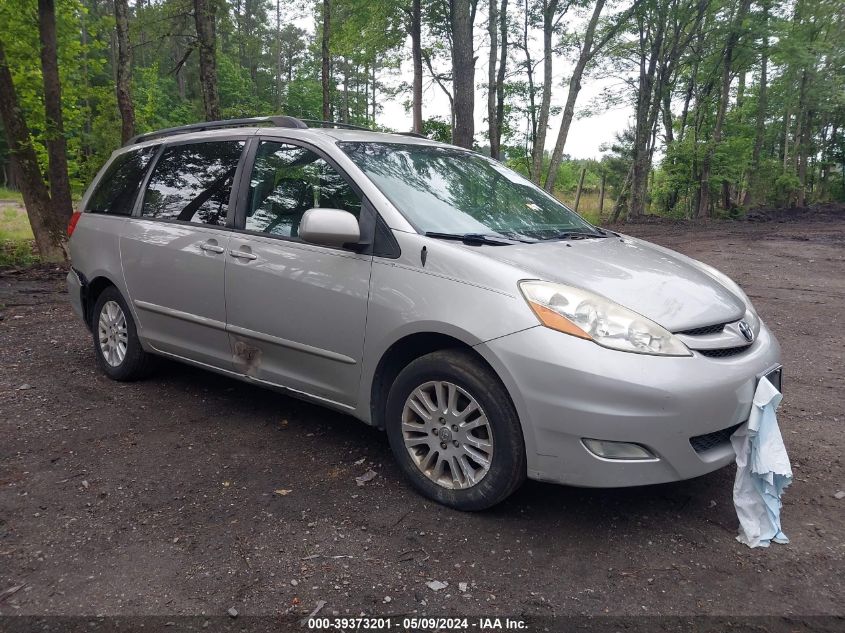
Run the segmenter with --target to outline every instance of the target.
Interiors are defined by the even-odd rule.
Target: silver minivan
[[[97,365],[114,380],[135,380],[149,373],[154,355],[168,357],[323,404],[385,430],[396,459],[412,485],[435,501],[463,510],[485,509],[507,498],[526,478],[579,486],[614,487],[674,481],[703,475],[733,461],[729,436],[748,418],[757,381],[765,375],[780,386],[780,348],[742,290],[718,270],[665,248],[591,225],[564,205],[500,163],[474,152],[412,136],[340,128],[334,124],[314,128],[288,116],[197,124],[143,135],[116,151],[91,184],[69,226],[72,263],[68,284],[72,306],[92,331]]]

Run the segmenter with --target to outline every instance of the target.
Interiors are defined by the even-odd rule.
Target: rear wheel
[[[408,479],[422,493],[438,502],[460,510],[481,510],[501,502],[523,482],[526,473],[524,442],[516,412],[497,376],[470,353],[459,350],[445,350],[432,353],[415,360],[399,373],[390,390],[387,405],[387,431],[393,452]]]
[[[152,368],[153,358],[142,349],[133,319],[126,303],[119,291],[114,286],[103,290],[96,301],[93,312],[92,329],[96,359],[101,370],[112,379],[120,381],[133,381],[147,376]]]

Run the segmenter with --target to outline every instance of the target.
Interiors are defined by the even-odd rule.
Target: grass
[[[603,207],[603,214],[599,217],[599,201],[600,197],[598,191],[582,191],[577,212],[592,224],[601,224],[608,221],[609,216],[612,211],[615,201],[606,194]],[[575,196],[575,192],[556,192],[556,196],[569,207],[574,209]]]
[[[0,201],[6,201],[10,200],[18,202],[22,202],[22,196],[20,192],[16,190],[11,189],[4,187],[0,187]]]
[[[0,204],[0,267],[30,265],[39,261],[34,249],[33,237],[26,213],[23,207],[16,204]],[[8,190],[0,189],[0,199],[6,200],[11,199],[4,195]]]

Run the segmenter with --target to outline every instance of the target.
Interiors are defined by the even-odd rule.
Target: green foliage
[[[117,108],[112,81],[107,74],[108,38],[114,20],[90,12],[81,0],[58,0],[56,4],[58,50],[65,135],[67,142],[71,185],[76,193],[84,187],[114,147],[114,142],[105,142],[111,121],[97,114]],[[21,106],[29,126],[42,170],[46,172],[47,160],[45,141],[46,128],[39,54],[32,53],[39,50],[37,0],[0,3],[0,22],[4,25],[3,40]]]
[[[440,142],[447,143],[451,142],[451,124],[440,117],[432,117],[423,121],[422,133],[429,138]]]
[[[664,93],[651,95],[655,123],[652,172],[647,193],[648,212],[680,217],[692,216],[701,193],[703,161],[713,159],[707,185],[719,210],[726,187],[730,198],[726,211],[736,214],[749,205],[790,205],[806,190],[808,202],[845,199],[845,32],[841,0],[767,0],[768,17],[756,0],[741,25],[733,59],[728,106],[720,141],[714,142],[722,65],[736,3],[715,0],[707,4],[700,31],[678,50]],[[322,119],[321,50],[321,0],[287,3],[277,0],[216,1],[218,87],[223,117],[242,117],[281,112],[309,119]],[[115,42],[113,4],[102,0],[56,0],[60,71],[71,183],[77,196],[120,141],[120,121],[114,89]],[[408,0],[331,0],[330,85],[331,112],[334,120],[373,127],[383,102],[410,91],[408,83],[395,81],[400,62],[408,56],[409,4]],[[138,133],[193,122],[204,117],[192,0],[151,0],[130,4],[130,35],[133,59],[132,91]],[[509,54],[504,92],[503,153],[508,164],[527,176],[542,84],[542,2],[509,3]],[[623,25],[620,35],[587,66],[590,71],[624,79],[588,106],[579,105],[577,118],[609,106],[633,105],[631,86],[639,74],[639,26],[693,29],[694,0],[645,0]],[[46,173],[45,120],[39,51],[37,0],[0,1],[1,36],[42,169]],[[603,176],[608,200],[621,194],[633,157],[634,134],[628,129],[610,147],[601,161],[565,159],[558,169],[556,195],[572,203],[582,168],[586,169],[581,205],[596,197]],[[427,71],[427,84],[451,89],[449,2],[423,0],[423,48],[438,81]],[[591,3],[580,0],[567,4],[567,18],[555,26],[554,53],[573,59],[582,37],[580,22],[593,11]],[[761,54],[768,53],[768,81],[759,159],[754,161],[760,94]],[[424,103],[424,134],[438,141],[451,141],[449,118],[433,116]],[[554,85],[550,115],[554,134],[567,78]],[[598,31],[602,34],[627,6],[610,3]],[[481,3],[476,25],[477,50],[485,47],[484,7]],[[312,33],[295,26],[294,17],[314,16]],[[669,141],[661,107],[665,96],[671,108]],[[0,134],[0,165],[8,166],[8,148]],[[482,62],[476,68],[477,82],[484,82]],[[484,98],[476,98],[476,109],[485,108]]]

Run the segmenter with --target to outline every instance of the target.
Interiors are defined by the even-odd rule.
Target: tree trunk
[[[59,75],[57,53],[56,18],[54,0],[39,0],[39,32],[41,48],[41,60],[47,132],[46,141],[48,156],[48,171],[50,190],[50,198],[56,219],[66,226],[72,214],[72,203],[68,171],[67,150],[64,134],[61,104],[61,85]]]
[[[750,0],[742,0],[735,17],[724,49],[720,98],[712,138],[703,160],[700,182],[700,194],[697,217],[706,217],[710,215],[711,204],[710,179],[715,148],[719,145],[730,96],[731,73],[733,62],[734,50],[737,44],[744,19],[750,4]]]
[[[135,119],[131,88],[131,52],[129,36],[129,12],[127,0],[114,0],[114,7],[118,49],[118,60],[116,72],[116,90],[117,102],[121,117],[121,139],[124,144],[135,135]]]
[[[276,75],[275,79],[276,97],[276,107],[278,113],[283,113],[283,107],[282,73],[283,73],[282,61],[281,24],[281,0],[276,0]]]
[[[413,121],[412,132],[422,135],[423,125],[422,105],[423,93],[423,71],[421,29],[422,22],[421,7],[421,0],[412,0],[410,27],[410,32],[412,44],[413,78],[413,94],[412,99]]]
[[[584,36],[584,41],[575,67],[569,82],[567,99],[563,113],[563,117],[552,155],[545,183],[546,191],[553,193],[568,134],[574,115],[575,104],[581,88],[581,81],[585,68],[592,57],[597,51],[593,47],[593,42],[599,18],[604,5],[604,0],[597,0],[594,10]]]
[[[550,112],[553,64],[552,49],[552,41],[554,29],[555,17],[559,0],[550,0],[548,3],[544,2],[543,13],[543,41],[544,57],[543,62],[544,76],[539,114],[536,133],[532,150],[532,172],[534,183],[540,184],[541,180],[546,137]]]
[[[600,188],[599,206],[598,210],[598,214],[599,220],[603,213],[604,204],[606,187],[606,174],[602,174]]]
[[[763,46],[761,54],[761,66],[755,129],[755,138],[752,153],[751,171],[748,178],[749,184],[749,193],[744,203],[747,206],[760,203],[760,177],[759,172],[761,155],[765,136],[765,126],[768,101],[768,66],[769,44],[768,30],[769,26],[769,2],[765,0],[762,4],[764,22],[763,23]]]
[[[794,168],[799,180],[799,187],[796,193],[796,205],[803,208],[806,203],[807,145],[807,130],[809,126],[809,116],[807,104],[807,86],[809,77],[806,68],[802,71],[802,77],[799,92],[799,108],[796,120]]]
[[[377,102],[376,98],[377,88],[377,80],[376,76],[377,66],[377,59],[374,59],[371,70],[372,94],[372,121],[375,125],[377,110]]]
[[[504,88],[508,55],[508,25],[507,10],[508,0],[501,0],[500,15],[500,56],[498,69],[497,82],[496,127],[496,131],[497,135],[496,142],[498,149],[499,157],[501,157],[501,143],[502,131],[504,123]]]
[[[455,122],[453,136],[453,144],[472,149],[474,133],[475,60],[473,46],[473,0],[449,0],[451,31],[452,29],[452,66]]]
[[[322,112],[323,120],[327,121],[331,121],[330,82],[330,43],[331,9],[330,0],[323,0],[322,9],[322,28],[321,51],[321,72],[322,94]]]
[[[349,124],[349,85],[350,81],[349,70],[349,64],[348,60],[343,60],[343,105],[341,115],[341,122],[345,124]]]
[[[522,39],[520,43],[520,47],[523,51],[525,56],[525,69],[527,81],[528,105],[528,123],[530,128],[529,132],[526,136],[526,141],[530,140],[533,148],[537,135],[536,107],[535,96],[534,65],[529,44],[529,0],[524,0],[523,17]],[[533,164],[526,147],[527,165],[528,174],[530,179],[534,180]]]
[[[488,65],[488,91],[487,96],[488,118],[488,132],[491,158],[498,160],[500,156],[497,125],[497,89],[498,37],[498,0],[489,0],[488,33],[490,41]]]
[[[580,204],[580,200],[581,196],[586,172],[586,168],[582,167],[578,184],[577,189],[576,196],[574,204],[574,211],[577,213]]]
[[[17,184],[21,191],[27,211],[28,218],[41,259],[46,262],[60,263],[65,261],[66,255],[63,247],[66,223],[63,218],[58,217],[51,202],[49,193],[39,168],[35,151],[32,145],[28,128],[20,107],[10,71],[6,59],[3,44],[0,40],[0,115],[11,154],[16,166]]]
[[[200,81],[203,98],[205,117],[208,121],[220,120],[221,116],[218,88],[216,53],[215,0],[194,0],[194,15],[199,47],[200,69]]]
[[[633,162],[628,171],[621,187],[618,193],[611,216],[611,222],[615,222],[619,219],[622,209],[626,206],[629,190],[633,175]]]
[[[664,24],[659,15],[657,30],[651,45],[647,48],[642,22],[640,26],[640,62],[636,111],[635,135],[632,153],[632,161],[630,187],[630,201],[627,218],[639,217],[645,213],[646,180],[648,176],[648,142],[651,130],[650,117],[652,99],[655,93],[654,82],[659,53],[663,48]]]

